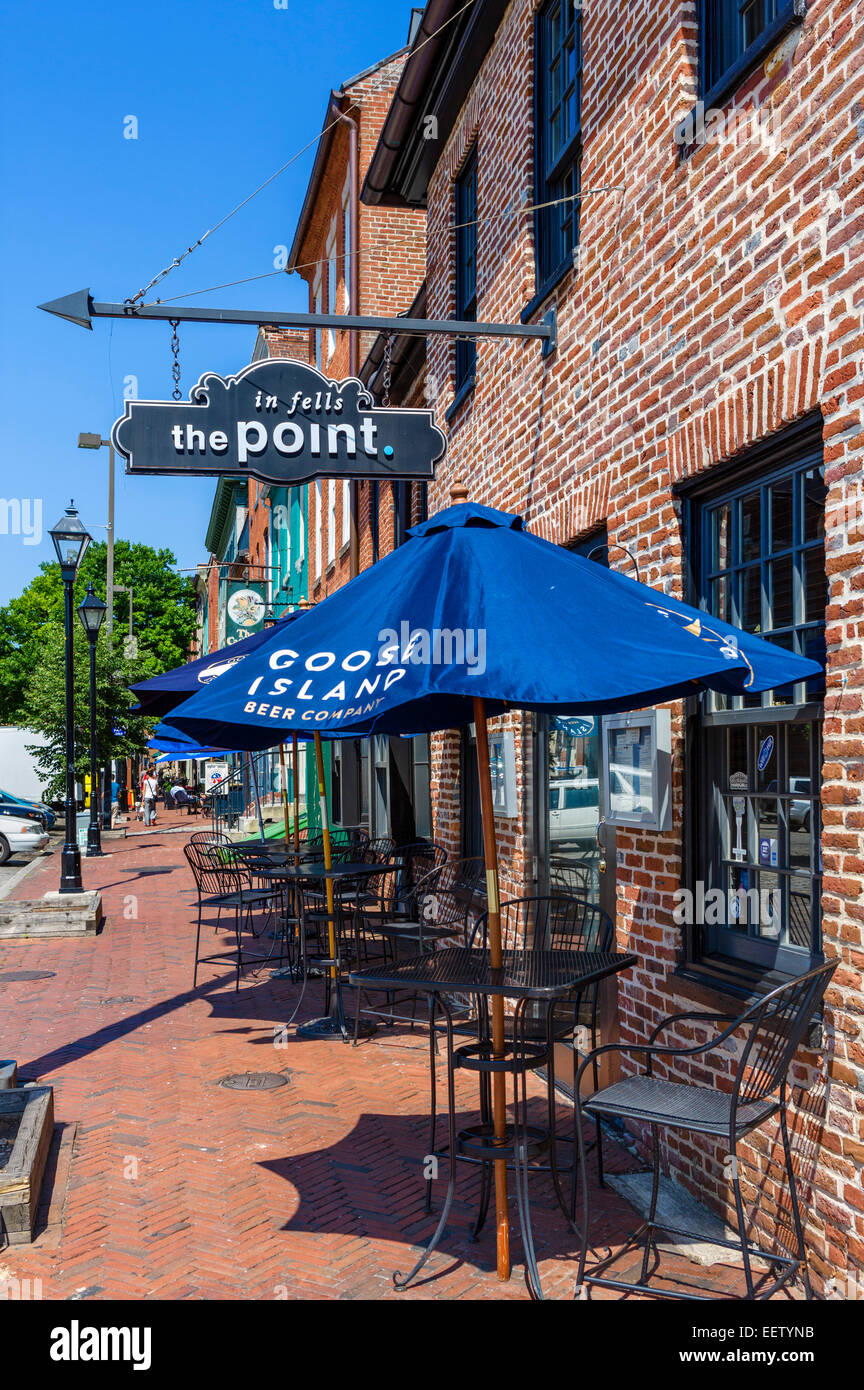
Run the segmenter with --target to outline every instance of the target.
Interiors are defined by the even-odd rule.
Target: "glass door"
[[[606,845],[601,848],[602,794],[599,773],[600,742],[598,720],[590,717],[551,717],[540,740],[540,750],[545,776],[545,810],[546,814],[545,841],[546,875],[547,891],[562,890],[599,904],[607,897],[604,879],[610,872]],[[604,833],[612,829],[604,826]]]

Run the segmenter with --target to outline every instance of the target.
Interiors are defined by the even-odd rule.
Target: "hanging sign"
[[[775,742],[773,735],[768,735],[761,744],[758,755],[757,762],[757,766],[760,773],[764,772],[770,761],[774,750]]]
[[[226,646],[243,640],[259,629],[267,612],[267,608],[263,583],[234,582],[228,584],[226,607]]]
[[[330,381],[315,368],[291,359],[264,359],[227,378],[206,372],[190,393],[190,402],[129,400],[111,435],[115,448],[126,458],[128,474],[150,474],[249,477],[277,485],[292,485],[324,477],[406,479],[430,479],[446,447],[445,435],[434,423],[431,409],[376,407],[372,395],[359,380]]]
[[[565,733],[572,737],[589,737],[595,732],[595,721],[593,717],[589,716],[576,717],[572,716],[555,717],[554,724],[555,730]]]

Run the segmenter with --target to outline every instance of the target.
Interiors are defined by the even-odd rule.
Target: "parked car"
[[[549,788],[550,837],[553,842],[559,843],[564,840],[587,841],[594,839],[598,824],[599,784],[597,779],[578,777],[552,781]]]
[[[794,830],[809,830],[812,812],[812,804],[810,800],[796,799],[790,803],[789,814],[790,827]],[[790,790],[793,794],[797,793],[798,798],[805,797],[809,798],[811,794],[811,778],[790,777]]]
[[[49,836],[45,828],[41,817],[25,808],[17,807],[7,802],[0,802],[0,865],[6,863],[13,853],[30,853],[43,849],[49,842]]]
[[[35,810],[42,814],[45,820],[45,828],[50,831],[54,827],[57,817],[52,807],[43,802],[38,802],[16,796],[0,787],[0,803],[11,803],[31,810]]]

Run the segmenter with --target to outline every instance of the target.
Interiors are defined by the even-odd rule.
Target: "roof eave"
[[[429,0],[378,140],[361,190],[361,200],[371,206],[425,207],[427,182],[493,40],[511,0],[478,0],[473,9],[459,16],[459,0]],[[425,139],[424,123],[431,114],[437,120],[437,140]]]

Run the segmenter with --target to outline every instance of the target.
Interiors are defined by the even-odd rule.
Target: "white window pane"
[[[343,276],[345,291],[345,306],[346,310],[350,307],[353,270],[351,226],[350,181],[350,175],[343,191],[343,207],[342,211],[343,229]]]
[[[350,481],[346,479],[342,483],[342,546],[348,544],[350,540],[350,528],[351,524],[350,509],[351,505],[350,486]]]
[[[323,525],[322,502],[322,485],[320,480],[315,483],[315,575],[320,577],[322,565],[322,531]]]

